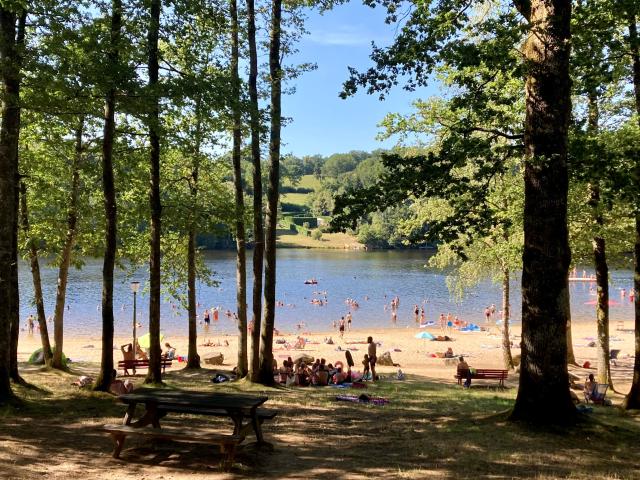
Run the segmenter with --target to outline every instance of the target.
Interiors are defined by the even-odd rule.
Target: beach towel
[[[364,393],[358,396],[354,395],[340,395],[336,396],[336,400],[341,401],[346,401],[350,402],[357,403],[371,404],[380,406],[389,403],[389,400],[381,397],[372,397]]]

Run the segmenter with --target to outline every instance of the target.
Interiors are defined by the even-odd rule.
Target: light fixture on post
[[[134,281],[130,283],[131,290],[133,293],[133,320],[132,324],[133,330],[133,341],[132,346],[134,358],[137,358],[136,337],[137,322],[136,317],[136,310],[137,306],[136,301],[136,297],[140,286],[140,282]]]

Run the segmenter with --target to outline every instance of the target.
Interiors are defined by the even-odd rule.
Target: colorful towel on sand
[[[372,397],[364,393],[358,396],[356,395],[340,395],[336,396],[336,400],[341,401],[345,401],[357,403],[361,403],[377,405],[386,405],[390,401],[381,397]]]

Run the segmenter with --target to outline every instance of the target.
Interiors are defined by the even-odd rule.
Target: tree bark
[[[16,38],[16,28],[17,14],[8,6],[1,5],[0,10],[0,75],[2,104],[0,114],[0,204],[5,207],[0,209],[0,406],[14,399],[10,381],[11,341],[11,325],[16,321],[14,305],[19,299],[15,297],[18,286],[14,270],[17,259],[15,237],[18,225],[17,213],[15,207],[16,192],[18,188],[18,145],[20,129],[20,71],[19,54]]]
[[[82,139],[84,127],[84,117],[81,116],[75,132],[75,150],[72,165],[72,182],[67,215],[67,232],[61,255],[59,269],[57,284],[55,309],[54,310],[54,336],[53,367],[59,369],[64,369],[62,358],[63,351],[64,329],[63,327],[67,284],[72,252],[75,242],[77,231],[77,208],[79,188],[79,172],[83,151]]]
[[[197,275],[196,268],[196,221],[192,211],[188,235],[188,250],[187,254],[188,274],[187,282],[188,302],[187,308],[188,312],[188,329],[189,333],[188,350],[188,358],[186,368],[193,369],[197,369],[201,368],[200,357],[197,351],[197,312],[196,289],[196,279]],[[201,127],[201,121],[200,96],[196,100],[195,112],[196,116],[196,131],[194,159],[194,163],[191,174],[190,188],[190,192],[192,199],[192,205],[197,205],[197,200],[199,189],[198,181],[199,177],[200,156],[201,140],[202,136]]]
[[[114,271],[117,248],[117,209],[113,167],[113,146],[115,134],[115,116],[116,106],[117,78],[111,78],[105,98],[102,151],[103,185],[103,193],[106,222],[105,235],[105,249],[103,261],[102,308],[102,342],[101,365],[95,389],[103,391],[109,391],[114,363],[113,358],[114,321],[113,304]],[[122,24],[122,0],[112,0],[111,29],[110,45],[108,59],[112,71],[116,71],[119,64],[119,48]]]
[[[509,334],[510,310],[510,272],[507,267],[503,267],[502,271],[503,275],[502,286],[502,291],[503,295],[502,300],[503,322],[503,338],[502,342],[503,350],[503,361],[505,368],[510,369],[514,367],[511,349],[511,342]]]
[[[601,209],[600,183],[596,173],[596,176],[589,185],[589,195],[588,204],[592,212],[594,234],[592,240],[592,248],[596,278],[597,296],[596,301],[597,337],[597,382],[609,384],[613,388],[610,372],[609,315],[609,286],[608,279],[609,273],[606,258],[606,243],[602,233],[604,221]],[[597,135],[599,130],[599,110],[598,97],[595,91],[589,91],[588,96],[588,130],[591,135]]]
[[[149,194],[151,214],[150,263],[150,295],[149,318],[150,350],[148,373],[144,383],[162,383],[161,362],[160,329],[160,317],[161,273],[160,267],[161,257],[161,222],[162,208],[160,194],[160,153],[159,96],[158,87],[159,71],[158,48],[159,28],[161,8],[161,0],[150,0],[150,19],[148,35],[148,63],[150,111],[148,117],[150,152],[150,190]]]
[[[270,67],[271,111],[269,183],[268,182],[265,243],[264,314],[261,330],[260,363],[259,382],[266,385],[274,384],[274,380],[272,367],[273,359],[273,334],[275,322],[276,266],[276,245],[277,211],[279,195],[279,172],[281,125],[281,88],[282,72],[280,62],[281,23],[282,7],[281,0],[272,0],[269,61]]]
[[[249,79],[250,114],[251,146],[253,169],[253,232],[254,236],[253,267],[252,320],[253,329],[251,337],[251,355],[249,372],[250,380],[257,383],[259,376],[259,355],[261,330],[264,244],[261,159],[260,146],[260,123],[257,84],[258,66],[256,40],[255,9],[254,0],[247,0],[248,41],[249,45],[249,62],[250,66]]]
[[[574,352],[573,348],[571,320],[570,295],[569,289],[565,294],[565,298],[561,301],[565,309],[566,323],[566,345],[567,351],[566,358],[568,364],[576,365],[577,363]]]
[[[30,236],[26,185],[23,180],[20,185],[21,191],[21,221],[23,233],[28,246],[30,263],[34,288],[34,298],[37,314],[37,319],[39,327],[43,354],[45,365],[49,369],[52,365],[53,356],[50,343],[46,318],[42,288],[42,284],[39,264],[38,249],[35,241]]]
[[[10,354],[10,375],[12,380],[16,383],[24,384],[26,383],[19,373],[18,366],[18,349],[20,325],[19,285],[18,268],[18,243],[19,189],[19,172],[18,174],[14,194],[13,203],[12,207],[15,213],[15,228],[13,234],[13,251],[14,261],[11,266],[11,272],[12,276],[11,287],[13,291],[11,297],[13,301],[10,307],[12,321],[11,325]],[[15,42],[16,50],[16,60],[18,68],[18,75],[22,66],[24,43],[25,37],[26,11],[22,9],[18,22]],[[16,164],[19,166],[18,142],[16,142]],[[20,106],[18,109],[18,118],[20,122]],[[18,82],[18,90],[20,87],[20,82]],[[19,89],[18,91],[18,102],[19,100]]]
[[[636,293],[634,306],[635,308],[635,355],[633,376],[631,388],[624,402],[625,409],[640,409],[640,212],[638,208],[640,200],[636,200],[635,225],[634,268],[634,289]],[[632,9],[634,5],[630,2],[628,14],[629,20],[629,43],[632,61],[634,94],[636,114],[640,124],[640,39],[638,35],[637,24],[637,12]],[[635,172],[636,179],[640,178],[640,160],[636,159]],[[640,196],[637,191],[635,195]]]
[[[188,325],[189,338],[188,349],[188,359],[186,368],[193,369],[201,369],[200,358],[197,351],[197,327],[196,284],[196,233],[194,227],[191,225],[188,235]]]
[[[526,87],[524,243],[522,285],[522,360],[518,394],[511,418],[539,423],[571,423],[577,416],[569,392],[566,337],[568,288],[568,269],[570,262],[567,221],[568,174],[567,167],[567,141],[570,110],[570,84],[569,71],[571,2],[567,0],[532,0],[529,18],[531,29],[524,48],[527,71]]]
[[[238,375],[243,378],[248,372],[247,347],[247,316],[246,293],[246,238],[244,218],[244,203],[242,183],[241,156],[241,133],[242,125],[240,99],[240,80],[238,71],[239,53],[237,0],[230,0],[231,30],[231,66],[233,93],[233,142],[232,157],[234,174],[236,238],[237,258],[236,265],[237,293],[236,297],[238,316],[238,357],[237,361]]]

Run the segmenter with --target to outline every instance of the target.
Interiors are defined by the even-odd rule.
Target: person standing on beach
[[[205,309],[204,314],[203,314],[205,326],[209,326],[210,324],[210,314],[209,310]]]
[[[414,307],[414,318],[416,323],[420,322],[419,321],[419,316],[420,312],[419,308],[417,304],[415,304]]]
[[[217,322],[219,319],[219,312],[217,307],[213,309],[213,318],[214,322]]]
[[[486,323],[489,323],[490,321],[491,314],[491,310],[489,306],[488,305],[485,309],[484,313],[485,315]]]
[[[342,316],[339,325],[339,330],[340,338],[343,338],[345,329],[345,320]]]
[[[29,334],[33,334],[34,328],[34,317],[31,313],[27,319],[27,324],[28,332]]]
[[[351,329],[352,323],[352,317],[351,312],[348,312],[346,316],[347,328],[350,332]]]
[[[370,335],[367,339],[368,347],[369,364],[371,369],[372,381],[377,381],[377,376],[375,367],[377,359],[377,347],[375,343],[374,344],[373,339]]]

